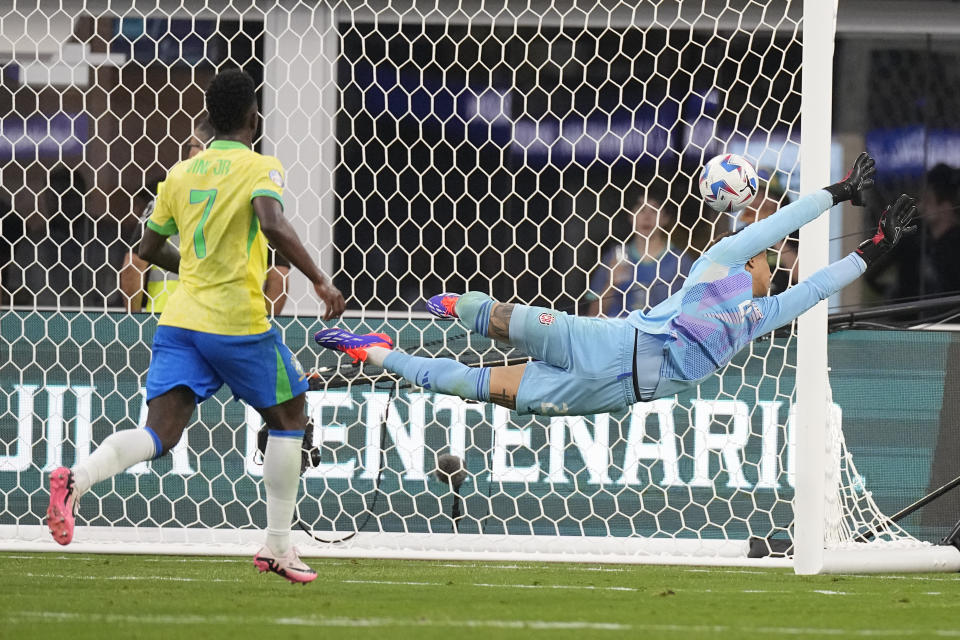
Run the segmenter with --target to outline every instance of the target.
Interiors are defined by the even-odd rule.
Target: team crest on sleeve
[[[283,177],[280,171],[275,169],[270,171],[268,175],[271,181],[279,187],[282,188],[284,187],[284,182]]]
[[[555,317],[552,313],[541,313],[538,318],[540,324],[545,325],[550,325],[554,323]]]

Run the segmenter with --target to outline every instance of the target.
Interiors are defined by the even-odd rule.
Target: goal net
[[[166,276],[129,271],[131,243],[154,181],[185,156],[203,110],[203,91],[218,69],[241,66],[256,79],[264,119],[256,150],[279,157],[286,170],[285,212],[310,250],[349,300],[343,327],[390,332],[409,353],[455,357],[474,363],[512,362],[523,354],[425,314],[425,298],[442,291],[484,290],[500,300],[539,305],[570,313],[615,316],[633,308],[649,308],[680,287],[689,266],[714,236],[766,215],[798,194],[804,151],[829,142],[830,129],[799,128],[803,100],[829,100],[830,57],[820,69],[827,87],[804,87],[804,30],[824,32],[832,49],[833,16],[805,16],[801,2],[490,2],[456,3],[383,0],[304,3],[212,1],[193,11],[187,2],[12,2],[0,8],[2,81],[3,227],[0,392],[0,548],[55,549],[43,525],[48,471],[83,460],[110,432],[144,426],[144,379]],[[307,397],[318,458],[302,479],[297,518],[320,542],[298,541],[305,554],[788,565],[799,528],[795,499],[815,494],[813,524],[803,532],[831,559],[817,568],[960,568],[956,550],[919,541],[884,515],[844,443],[840,404],[797,401],[797,381],[815,379],[826,389],[827,365],[798,370],[796,325],[757,342],[695,391],[634,406],[628,413],[541,419],[404,386],[376,369],[358,371],[312,345],[319,308],[306,279],[277,267],[288,298],[274,321],[303,365],[320,371]],[[222,391],[202,405],[172,455],[133,467],[83,496],[73,549],[127,552],[247,553],[261,538],[266,516],[255,445],[260,416]],[[723,151],[742,154],[759,168],[766,184],[756,207],[739,216],[714,213],[697,196],[696,180],[705,161]],[[805,438],[803,413],[822,403],[820,456],[800,461],[816,481],[801,480],[796,451]],[[798,243],[795,238],[775,248],[776,287],[790,287]],[[436,471],[441,455],[463,462],[455,483]]]

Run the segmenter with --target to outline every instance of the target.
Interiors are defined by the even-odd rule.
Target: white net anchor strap
[[[829,450],[827,455],[825,509],[825,546],[829,548],[844,548],[856,550],[864,545],[883,546],[893,546],[901,548],[921,548],[932,546],[915,538],[881,511],[866,484],[866,479],[857,470],[851,453],[846,445],[842,427],[842,409],[832,402],[832,391],[829,400],[828,440]]]

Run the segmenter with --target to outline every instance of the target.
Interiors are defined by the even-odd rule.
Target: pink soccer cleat
[[[450,293],[443,293],[432,296],[428,301],[426,305],[429,312],[439,318],[458,318],[456,311],[456,305],[461,295]]]
[[[315,339],[318,344],[326,348],[340,351],[352,357],[354,362],[366,361],[368,348],[376,346],[393,349],[393,340],[384,333],[355,334],[346,330],[335,328],[321,330],[315,334]]]
[[[67,467],[59,467],[50,474],[49,481],[50,500],[47,512],[47,525],[55,541],[61,545],[67,545],[72,541],[75,527],[75,515],[76,499],[74,489],[74,475]]]
[[[290,547],[285,554],[277,555],[264,545],[254,556],[254,565],[261,573],[269,571],[278,574],[294,584],[306,584],[316,579],[317,572],[300,560],[296,547]]]

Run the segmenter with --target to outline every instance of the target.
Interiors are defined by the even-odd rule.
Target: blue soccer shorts
[[[228,385],[235,397],[258,409],[275,406],[304,393],[309,385],[302,367],[292,353],[282,342],[278,331],[274,328],[261,334],[237,336],[215,334],[162,325],[157,327],[152,346],[152,355],[146,382],[147,402],[178,386],[187,386],[192,390],[198,403],[212,396],[224,384]]]
[[[580,317],[544,308],[514,305],[509,330],[511,344],[536,360],[527,364],[517,392],[516,410],[519,414],[552,415],[583,415],[623,410],[639,400],[634,389],[635,344],[637,348],[637,362],[647,364],[638,370],[638,385],[642,396],[652,393],[659,379],[659,361],[662,342],[640,333],[624,319],[608,319]]]

